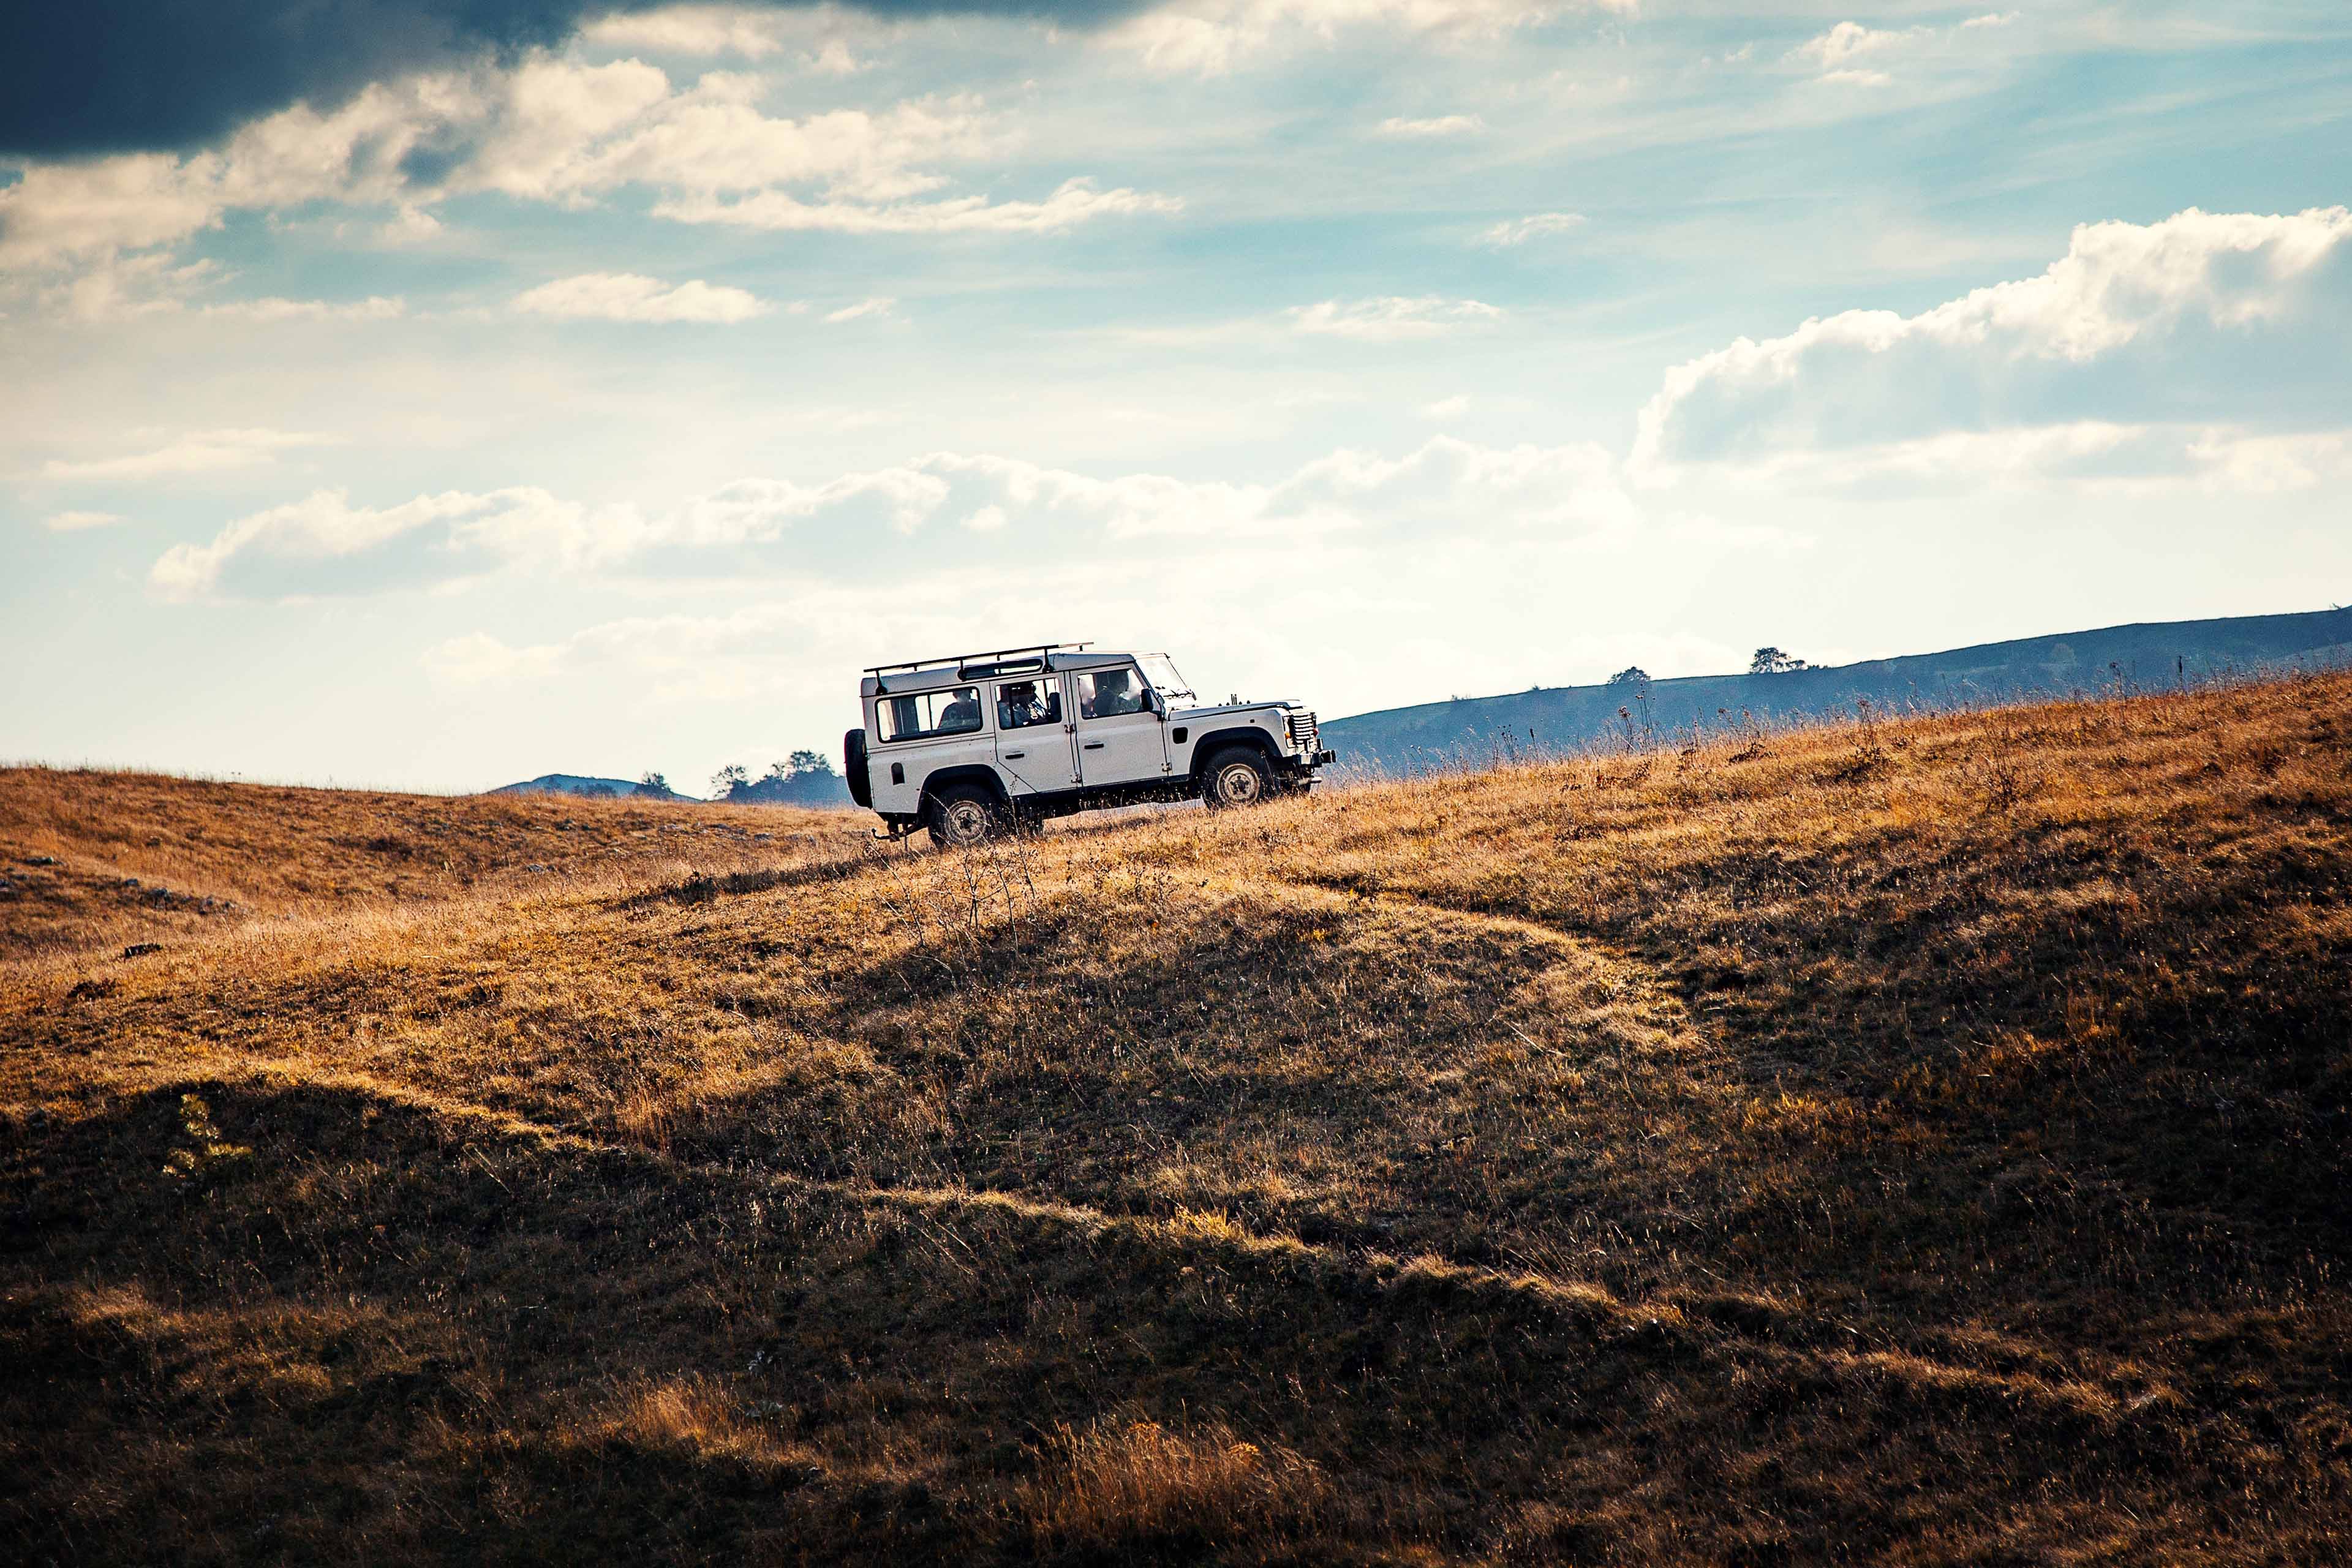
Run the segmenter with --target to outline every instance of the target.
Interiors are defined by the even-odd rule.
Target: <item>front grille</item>
[[[1294,747],[1312,752],[1318,749],[1318,730],[1316,715],[1310,711],[1290,713],[1287,717],[1289,737]]]

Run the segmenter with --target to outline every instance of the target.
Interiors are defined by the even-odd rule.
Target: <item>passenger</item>
[[[965,689],[960,691],[941,713],[936,733],[950,733],[977,731],[982,727],[981,711],[975,689]]]
[[[1020,682],[1004,686],[1000,702],[1000,726],[1005,728],[1020,728],[1047,722],[1050,716],[1045,705],[1039,699],[1034,682]]]

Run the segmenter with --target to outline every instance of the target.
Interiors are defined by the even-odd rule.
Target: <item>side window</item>
[[[1097,719],[1147,711],[1149,705],[1147,692],[1135,668],[1129,666],[1084,672],[1076,678],[1081,717]]]
[[[1013,730],[1043,724],[1059,724],[1062,721],[1062,700],[1057,681],[1047,679],[1005,681],[996,688],[998,724],[1001,730]]]
[[[982,727],[979,689],[975,687],[884,697],[877,705],[881,741],[887,742],[979,731]]]

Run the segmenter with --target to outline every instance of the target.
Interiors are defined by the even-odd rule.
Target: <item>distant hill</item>
[[[1851,710],[1864,697],[1883,710],[1979,706],[2043,696],[2163,687],[2302,661],[2315,666],[2352,664],[2352,608],[2307,613],[2140,624],[1980,645],[1941,652],[1761,675],[1738,674],[1649,681],[1646,700],[1635,683],[1568,687],[1380,710],[1326,721],[1322,732],[1348,767],[1405,772],[1507,752],[1554,752],[1580,749],[1632,728],[1661,736],[1693,726],[1715,730],[1750,717],[1769,722]]]
[[[714,799],[731,805],[786,805],[808,807],[846,806],[851,804],[845,782],[820,759],[812,759],[812,764],[798,772],[773,773],[757,779],[740,778]],[[704,804],[700,797],[683,795],[666,787],[653,788],[627,780],[585,775],[551,773],[484,792],[489,795],[551,795],[599,798],[634,798],[681,803]]]
[[[692,798],[669,790],[648,790],[634,781],[551,773],[533,779],[499,787],[483,793],[495,795],[544,794],[602,797],[641,797],[682,802]]]

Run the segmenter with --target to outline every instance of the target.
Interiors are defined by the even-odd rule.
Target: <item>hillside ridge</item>
[[[837,812],[522,797],[391,797],[20,770],[0,773],[0,876],[130,876],[240,904],[210,915],[61,893],[0,903],[0,1535],[14,1557],[221,1563],[370,1554],[411,1561],[602,1555],[675,1562],[1436,1564],[2330,1561],[2352,1547],[2351,1224],[2336,1198],[2352,1176],[2352,676],[2325,675],[2009,709],[1855,721],[1324,791],[1241,813],[1181,808],[1072,823],[960,855],[879,847]]]
[[[2352,607],[2320,611],[2124,625],[1976,644],[1950,649],[1777,672],[1660,678],[1642,683],[1561,687],[1412,705],[1326,720],[1324,732],[1356,771],[1412,771],[1508,755],[1570,752],[1596,742],[1657,742],[1678,732],[1850,714],[1858,700],[1886,711],[1905,708],[1946,709],[2174,687],[2255,675],[2298,659],[2315,668],[2352,666]]]

